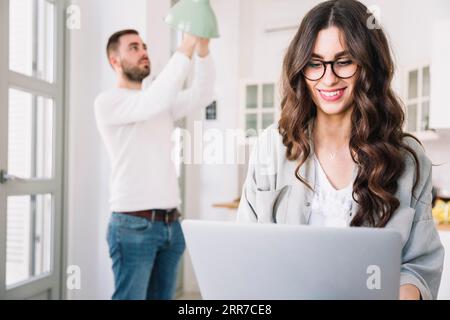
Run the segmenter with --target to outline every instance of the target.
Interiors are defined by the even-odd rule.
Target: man
[[[182,43],[158,77],[147,89],[142,89],[142,82],[151,72],[151,65],[146,45],[135,30],[125,30],[116,33],[110,37],[107,47],[108,59],[117,76],[117,87],[99,95],[95,102],[95,110],[98,129],[107,148],[111,163],[110,205],[113,213],[108,228],[108,242],[115,282],[115,291],[112,299],[172,299],[175,291],[178,265],[185,248],[184,239],[178,218],[180,214],[177,209],[180,203],[180,195],[175,167],[171,158],[172,150],[171,138],[174,127],[173,123],[196,109],[209,105],[212,101],[214,86],[214,69],[212,60],[209,54],[209,41],[185,33]],[[192,86],[189,90],[181,91],[191,67],[191,59],[196,59],[195,72]]]

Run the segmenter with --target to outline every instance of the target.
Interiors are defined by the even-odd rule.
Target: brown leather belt
[[[153,222],[156,221],[162,221],[166,223],[167,224],[173,223],[174,221],[178,221],[181,215],[177,209],[168,210],[158,209],[150,209],[152,210],[147,210],[131,212],[121,212],[122,214],[134,216],[144,218],[149,220]]]

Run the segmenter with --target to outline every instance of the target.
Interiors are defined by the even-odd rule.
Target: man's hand
[[[400,287],[400,300],[419,300],[421,299],[421,295],[419,289],[415,286],[411,284],[405,284]]]
[[[197,44],[197,55],[202,58],[206,57],[209,53],[209,45],[210,39],[200,38]]]
[[[184,33],[183,35],[183,39],[181,44],[177,51],[178,51],[184,54],[190,58],[192,58],[192,56],[197,45],[200,39],[199,37],[192,35],[188,33]]]

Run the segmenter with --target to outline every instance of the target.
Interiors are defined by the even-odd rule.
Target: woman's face
[[[346,113],[353,106],[353,93],[355,82],[355,75],[357,68],[355,63],[347,52],[339,29],[335,27],[330,27],[319,32],[316,40],[311,59],[304,71],[305,79],[313,100],[319,111],[328,115],[334,115]],[[340,78],[332,72],[331,64],[326,64],[326,71],[321,79],[316,80],[323,72],[323,68],[322,61],[336,61],[334,64],[334,69],[338,75],[347,79]]]

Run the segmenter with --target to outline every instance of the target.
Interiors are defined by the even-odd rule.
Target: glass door
[[[64,88],[63,67],[63,20],[64,16],[63,1],[45,0],[0,0],[0,161],[0,299],[58,299],[61,295],[61,265],[63,174],[63,92]]]

